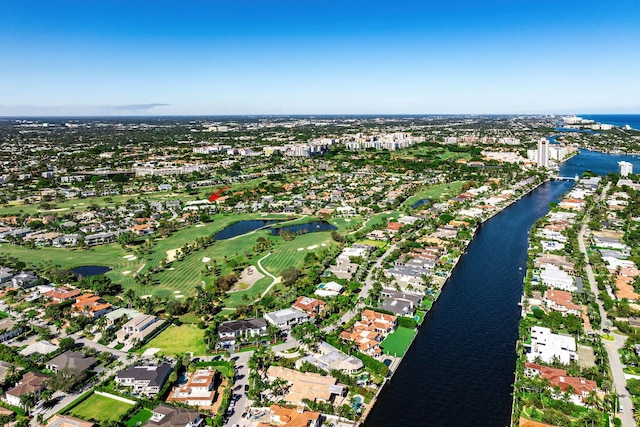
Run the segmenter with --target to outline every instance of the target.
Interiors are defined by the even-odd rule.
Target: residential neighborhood
[[[196,120],[192,122],[143,124],[93,119],[41,126],[39,121],[0,121],[0,132],[12,136],[0,158],[6,168],[0,201],[0,408],[0,419],[5,425],[61,426],[358,426],[375,413],[382,390],[396,386],[391,380],[437,311],[439,301],[454,280],[457,267],[480,255],[470,245],[489,223],[509,215],[511,208],[557,182],[569,189],[548,206],[527,235],[526,265],[518,270],[524,291],[519,306],[511,304],[521,315],[518,332],[513,421],[565,425],[626,423],[633,418],[639,342],[637,224],[637,176],[561,176],[558,168],[589,142],[590,134],[562,133],[550,151],[545,139],[553,119],[531,115],[514,126],[513,120],[474,118],[461,122],[424,119],[319,118],[309,121],[292,118]],[[473,310],[454,313],[473,321]],[[504,279],[491,271],[491,283]]]

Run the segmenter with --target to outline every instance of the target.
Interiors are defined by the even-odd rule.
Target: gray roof
[[[147,366],[131,366],[124,370],[119,372],[116,377],[119,379],[132,378],[138,381],[142,381],[146,380],[149,381],[149,386],[157,386],[161,388],[173,367],[169,364],[165,363],[158,366],[149,365]]]
[[[296,319],[308,319],[309,317],[308,315],[297,310],[291,308],[287,308],[281,310],[269,313],[264,314],[265,320],[269,321],[274,324],[279,324],[285,322],[285,323]]]
[[[200,412],[179,407],[174,407],[164,404],[160,404],[152,410],[153,414],[152,418],[142,427],[184,427],[188,425],[196,425],[196,420],[200,420],[202,418]],[[153,421],[159,417],[162,417],[157,421]]]
[[[616,250],[610,250],[600,249],[599,251],[603,257],[610,257],[620,259],[625,259],[629,256],[624,254],[620,251]]]
[[[423,297],[422,295],[393,290],[391,289],[384,289],[381,291],[381,295],[386,298],[393,299],[397,299],[406,300],[411,302],[415,305],[419,304]]]
[[[46,365],[51,366],[58,370],[58,371],[63,370],[83,371],[93,368],[97,363],[97,359],[93,357],[86,357],[83,352],[75,351],[67,351],[50,360]]]
[[[413,266],[397,266],[386,271],[390,274],[397,274],[411,277],[416,278],[421,278],[423,274],[428,274],[428,270],[420,268]]]
[[[219,333],[234,333],[239,331],[243,331],[257,329],[266,328],[267,324],[264,318],[257,318],[255,319],[251,319],[232,321],[222,323],[219,327],[218,330]]]
[[[383,309],[391,312],[396,315],[402,316],[414,313],[413,312],[412,304],[407,301],[392,299],[386,299],[379,307]]]

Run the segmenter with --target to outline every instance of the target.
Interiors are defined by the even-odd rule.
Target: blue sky
[[[252,114],[505,113],[640,113],[640,24],[640,2],[636,0],[488,1],[350,1],[317,0],[145,1],[28,1],[4,0],[0,2],[0,115]]]

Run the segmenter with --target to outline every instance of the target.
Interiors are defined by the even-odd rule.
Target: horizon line
[[[222,114],[136,114],[114,115],[101,115],[89,114],[41,115],[37,114],[31,115],[0,115],[0,119],[52,118],[158,118],[165,117],[169,118],[180,117],[311,117],[315,116],[326,117],[344,116],[351,117],[355,116],[364,117],[404,117],[431,116],[466,117],[491,116],[563,116],[598,115],[602,116],[621,115],[640,115],[640,112],[636,113],[590,113],[587,112],[583,113],[244,113]]]

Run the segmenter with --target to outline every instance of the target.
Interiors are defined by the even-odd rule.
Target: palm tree
[[[585,399],[585,404],[586,402],[587,407],[592,408],[596,406],[599,402],[599,400],[595,391],[596,390],[591,390],[593,391],[590,391]]]
[[[19,399],[20,401],[21,406],[27,411],[27,415],[30,416],[30,412],[33,407],[35,406],[36,400],[35,396],[32,392],[27,394],[21,395]]]

